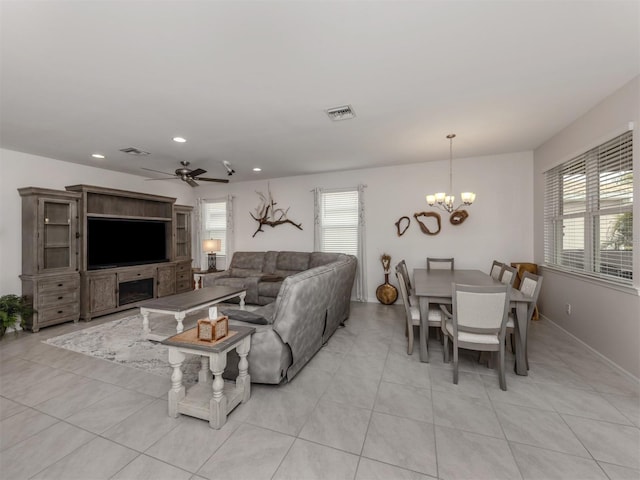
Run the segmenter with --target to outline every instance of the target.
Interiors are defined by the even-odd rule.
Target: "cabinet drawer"
[[[156,268],[150,268],[148,269],[144,269],[136,270],[128,272],[122,272],[118,273],[118,281],[119,283],[138,280],[146,278],[155,278],[156,274]]]
[[[78,276],[71,277],[66,277],[54,279],[40,280],[38,283],[38,289],[39,293],[57,292],[79,290],[80,286],[80,281]]]
[[[47,323],[61,318],[73,316],[79,314],[79,306],[77,302],[75,304],[71,304],[65,305],[49,308],[42,309],[38,311],[38,323],[41,324]]]
[[[176,272],[180,273],[184,272],[190,275],[191,273],[191,263],[189,262],[181,262],[176,264]]]
[[[78,290],[71,290],[73,291],[62,292],[52,292],[39,295],[38,302],[38,308],[52,308],[55,306],[59,306],[72,303],[77,302],[79,295]]]
[[[187,291],[191,290],[192,286],[191,284],[191,280],[189,279],[190,280],[185,280],[177,282],[176,287],[176,292],[180,292]]]
[[[176,281],[179,282],[190,280],[192,276],[191,275],[190,273],[181,273],[179,271],[176,275]]]

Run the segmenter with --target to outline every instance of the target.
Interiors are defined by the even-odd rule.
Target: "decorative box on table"
[[[216,341],[227,336],[228,334],[228,316],[221,316],[215,319],[204,318],[197,321],[197,337],[199,340]]]

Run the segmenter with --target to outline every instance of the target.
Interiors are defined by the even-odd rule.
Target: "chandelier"
[[[461,197],[462,203],[456,207],[454,207],[455,197],[453,193],[452,156],[452,142],[456,135],[454,134],[450,134],[445,138],[448,138],[450,142],[449,171],[449,193],[441,192],[426,196],[427,203],[431,206],[437,206],[449,213],[459,210],[464,205],[470,205],[475,201],[476,194],[472,192],[462,192]]]

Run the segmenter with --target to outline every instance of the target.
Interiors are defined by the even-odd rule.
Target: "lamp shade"
[[[205,240],[204,240],[202,245],[203,251],[208,252],[216,252],[221,250],[221,240],[219,239],[207,239]]]

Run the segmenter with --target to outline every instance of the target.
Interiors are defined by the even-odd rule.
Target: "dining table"
[[[420,362],[429,362],[427,341],[428,333],[428,312],[430,304],[437,304],[452,305],[452,284],[460,284],[482,286],[501,285],[500,281],[493,278],[488,274],[480,270],[464,269],[430,269],[417,268],[413,270],[414,288],[414,295],[418,298],[420,313],[420,338],[419,342]],[[511,288],[509,293],[510,307],[515,309],[515,373],[524,376],[528,375],[527,347],[528,319],[528,306],[534,299],[524,294],[519,290]]]

